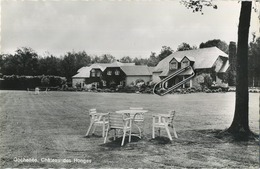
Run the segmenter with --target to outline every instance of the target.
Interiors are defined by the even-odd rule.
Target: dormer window
[[[110,69],[108,72],[107,70],[107,75],[112,75],[112,71]]]
[[[120,73],[119,69],[118,71],[117,69],[115,72],[115,75],[119,75]]]
[[[189,62],[188,61],[184,61],[182,62],[183,66],[184,67],[185,67],[189,66]]]
[[[185,56],[181,62],[181,68],[186,68],[184,67],[190,66],[190,60],[186,57]]]
[[[178,63],[176,61],[172,61],[170,64],[170,70],[178,69]]]

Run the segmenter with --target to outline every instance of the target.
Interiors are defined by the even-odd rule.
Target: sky
[[[176,51],[177,47],[184,42],[198,47],[200,43],[215,39],[220,39],[229,44],[230,41],[237,41],[237,29],[241,3],[234,1],[213,1],[219,8],[204,7],[203,14],[199,13],[194,13],[176,0],[164,0],[114,1],[104,1],[92,0],[88,1],[74,0],[59,1],[55,0],[30,1],[26,0],[1,0],[1,53],[9,53],[13,54],[17,48],[24,47],[29,47],[36,51],[39,55],[43,56],[49,53],[59,57],[71,51],[86,51],[87,54],[94,55],[110,54],[119,59],[125,56],[144,58],[148,58],[152,52],[159,53],[163,46],[168,46]],[[259,36],[259,27],[258,12],[252,12],[250,32],[256,31]],[[249,40],[253,40],[251,36]]]

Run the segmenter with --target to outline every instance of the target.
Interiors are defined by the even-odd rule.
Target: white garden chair
[[[106,136],[105,135],[105,128],[108,124],[108,122],[107,117],[108,113],[99,113],[95,110],[97,109],[91,109],[89,110],[90,120],[90,125],[87,131],[86,136],[88,136],[92,128],[93,128],[92,133],[93,134],[95,132],[96,126],[102,126],[102,137]]]
[[[173,140],[169,129],[170,126],[173,130],[173,131],[175,138],[178,138],[174,125],[174,122],[175,112],[173,109],[171,112],[170,110],[168,114],[161,114],[155,115],[153,116],[152,133],[152,138],[155,138],[155,128],[159,128],[158,131],[160,137],[160,129],[163,128],[165,129],[167,133],[169,138],[172,141]]]
[[[39,87],[36,87],[35,90],[35,94],[39,95],[40,94],[40,90]]]
[[[122,130],[123,132],[123,136],[121,144],[122,147],[124,144],[126,133],[127,132],[128,132],[129,138],[129,142],[131,142],[131,133],[132,121],[130,117],[125,115],[126,114],[114,113],[109,113],[108,117],[109,121],[108,126],[106,130],[104,142],[105,144],[106,142],[109,131],[114,130],[114,141],[116,137],[116,134],[117,130]]]

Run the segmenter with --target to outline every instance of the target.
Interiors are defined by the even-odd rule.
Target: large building
[[[217,85],[222,85],[220,84],[226,83],[223,79],[223,74],[225,74],[229,67],[228,55],[216,47],[211,47],[209,48],[205,48],[192,50],[180,51],[175,52],[170,55],[164,59],[160,61],[153,72],[153,82],[158,82],[180,69],[188,66],[192,66],[195,71],[196,75],[189,81],[182,86],[185,87],[200,86],[204,79],[202,76],[210,75]],[[185,71],[170,80],[171,85],[178,83],[184,79],[192,73],[191,71]]]
[[[80,87],[84,87],[87,85],[94,86],[97,88],[108,88],[118,86],[118,85],[127,86],[134,84],[138,81],[142,81],[146,83],[151,81],[152,79],[152,73],[151,68],[145,65],[142,65],[138,66],[133,63],[123,63],[116,61],[112,63],[96,63],[89,66],[83,67],[77,71],[79,72],[74,76],[72,78],[73,87],[80,86]]]

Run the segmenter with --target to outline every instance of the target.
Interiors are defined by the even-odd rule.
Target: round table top
[[[134,110],[132,109],[127,109],[125,110],[120,110],[115,112],[118,113],[123,113],[121,114],[130,113],[130,114],[133,113],[144,113],[148,112],[148,110],[138,109],[139,110],[135,109]]]

